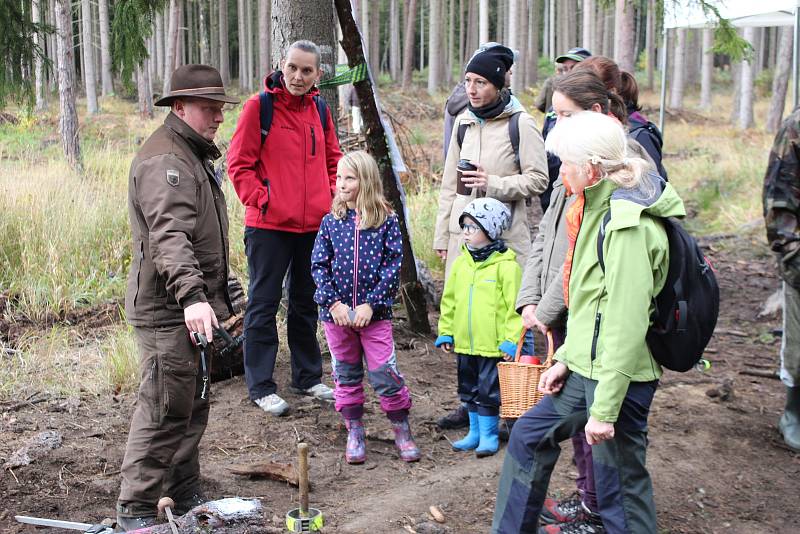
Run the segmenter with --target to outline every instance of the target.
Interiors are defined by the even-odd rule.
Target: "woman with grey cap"
[[[464,208],[471,200],[484,196],[494,198],[506,204],[511,212],[511,226],[506,235],[507,245],[516,252],[518,262],[524,266],[530,249],[531,237],[526,214],[526,201],[544,190],[547,185],[546,161],[542,138],[533,119],[505,87],[506,74],[513,64],[513,52],[505,46],[496,46],[476,54],[467,65],[464,78],[469,104],[457,119],[451,137],[442,180],[433,246],[441,258],[446,261],[446,273],[459,253],[463,239],[458,219]],[[509,134],[509,122],[516,114],[519,122],[519,159]]]

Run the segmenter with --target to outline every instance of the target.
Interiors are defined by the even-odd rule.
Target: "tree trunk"
[[[148,60],[146,60],[136,67],[137,91],[138,97],[139,113],[141,118],[153,118],[153,106],[152,89],[150,84]]]
[[[253,0],[245,0],[246,20],[246,24],[245,39],[247,44],[246,53],[247,79],[246,77],[248,91],[252,91],[255,75],[254,76],[256,60],[255,53],[255,47],[253,42],[254,38],[253,25],[254,15],[253,6]],[[256,24],[258,19],[256,17]]]
[[[177,11],[176,20],[177,22],[175,39],[176,37],[175,50],[175,58],[174,69],[175,69],[186,63],[184,56],[185,51],[184,34],[183,30],[185,17],[183,8],[184,0],[179,0],[177,3]]]
[[[271,42],[271,0],[258,0],[259,39],[259,58],[258,77],[264,77],[272,70],[271,65],[271,52],[270,48]]]
[[[702,31],[702,52],[703,54],[701,71],[701,96],[700,107],[705,110],[710,110],[712,105],[712,91],[713,65],[714,55],[711,49],[713,45],[713,28],[704,28]]]
[[[519,47],[518,36],[519,38],[519,0],[508,0],[506,7],[508,12],[508,40],[504,44],[513,50],[517,50]]]
[[[363,40],[365,54],[371,69],[372,65],[371,58],[374,52],[371,48],[371,41],[370,36],[373,30],[370,26],[369,14],[370,8],[370,0],[354,0],[353,7],[355,11],[355,15]]]
[[[238,77],[240,90],[243,92],[248,92],[247,73],[247,54],[246,23],[246,0],[237,0],[237,19],[238,59]]]
[[[36,53],[34,56],[35,97],[35,111],[43,111],[47,106],[45,94],[44,63],[40,54]],[[42,0],[32,0],[31,9],[31,17],[33,23],[37,24],[41,23],[43,19],[40,7]],[[33,35],[33,43],[35,47],[44,49],[43,34],[37,31]]]
[[[155,14],[154,47],[154,56],[153,61],[156,73],[155,79],[160,80],[164,72],[164,20],[164,15],[163,11]]]
[[[209,38],[209,12],[208,5],[205,0],[199,0],[198,13],[198,29],[200,52],[199,62],[202,64],[207,65],[211,63],[210,45]]]
[[[402,185],[392,166],[390,147],[377,104],[372,79],[368,78],[354,84],[361,108],[367,135],[366,139],[369,152],[376,158],[380,169],[386,197],[391,203],[398,217],[403,243],[403,257],[400,275],[401,281],[400,296],[404,304],[410,329],[420,334],[427,334],[431,332],[423,289],[418,279],[415,258],[405,217],[406,210]],[[351,68],[363,62],[364,58],[363,50],[358,30],[352,15],[350,0],[334,0],[343,34],[343,44],[348,56],[348,63]]]
[[[429,47],[428,45],[429,58],[428,62],[429,66],[427,91],[431,96],[437,93],[441,84],[441,76],[439,70],[439,66],[438,57],[441,52],[440,48],[441,22],[440,14],[441,12],[441,0],[429,0]]]
[[[425,66],[425,19],[424,14],[425,0],[419,0],[420,12],[420,33],[419,60],[419,67],[420,71],[424,70]]]
[[[740,129],[746,129],[752,127],[754,123],[753,117],[754,85],[754,59],[750,61],[746,60],[742,62],[741,71],[741,93],[739,110],[738,125]],[[755,40],[756,32],[754,27],[744,27],[743,38],[752,45]]]
[[[685,80],[685,68],[686,28],[676,28],[675,50],[673,64],[673,74],[671,86],[671,90],[670,107],[677,110],[683,108],[683,100]]]
[[[99,112],[96,87],[94,53],[92,42],[91,13],[91,5],[90,0],[81,0],[81,23],[82,43],[84,63],[81,65],[84,77],[84,82],[87,101],[87,111],[91,114],[95,114]]]
[[[630,72],[634,72],[634,32],[635,28],[634,11],[633,5],[630,0],[616,0],[615,21],[614,34],[615,38],[614,45],[614,58],[621,69]]]
[[[772,87],[772,96],[766,123],[766,130],[771,133],[776,132],[781,122],[784,109],[792,62],[793,29],[790,27],[781,27],[779,30],[779,39],[775,70]]]
[[[519,0],[518,6],[517,43],[517,47],[519,51],[519,56],[512,73],[512,86],[514,93],[521,96],[524,91],[528,65],[528,57],[530,53],[530,49],[528,46],[528,33],[529,29],[528,18],[528,0]]]
[[[468,4],[467,13],[467,24],[466,39],[464,63],[466,63],[473,53],[479,46],[478,39],[478,9],[477,0],[467,0]]]
[[[185,56],[187,64],[193,64],[197,63],[196,58],[196,43],[195,20],[195,3],[191,0],[185,0],[184,8],[186,33],[184,41],[185,45]]]
[[[604,37],[602,44],[602,55],[607,57],[612,56],[614,52],[615,36],[615,28],[614,11],[608,6],[604,11],[603,31]]]
[[[101,63],[101,74],[102,96],[108,96],[113,94],[112,67],[109,17],[108,0],[98,0],[99,16],[100,49]]]
[[[560,52],[556,52],[557,36],[557,24],[556,26],[557,18],[556,0],[549,0],[548,9],[548,39],[549,57],[552,62]]]
[[[455,6],[458,0],[449,0],[448,46],[447,55],[447,63],[445,76],[445,80],[451,84],[455,81],[455,77],[454,73],[455,67],[455,20]]]
[[[324,78],[333,75],[335,71],[336,58],[336,38],[333,2],[320,2],[316,0],[273,0],[271,9],[273,57],[273,64],[279,64],[280,55],[284,53],[292,42],[301,39],[308,39],[317,44],[321,50],[321,68]],[[338,117],[339,109],[338,94],[335,87],[328,87],[320,90],[328,105],[335,122]],[[328,132],[330,136],[336,132]]]
[[[541,37],[540,27],[541,9],[539,0],[530,0],[530,4],[529,23],[527,65],[525,71],[525,86],[530,87],[534,85],[538,82],[538,63],[540,54],[540,50],[539,46]]]
[[[646,68],[647,76],[647,85],[649,90],[654,91],[654,77],[656,57],[655,56],[655,21],[656,17],[655,8],[655,0],[648,0],[647,8],[646,21],[645,44],[647,60]]]
[[[166,37],[166,45],[164,67],[163,85],[162,96],[169,92],[169,86],[171,75],[175,68],[176,62],[176,52],[178,36],[179,0],[170,0],[168,24],[168,29]]]
[[[582,33],[581,46],[591,51],[592,49],[592,34],[594,27],[593,20],[594,10],[595,12],[594,0],[583,0],[582,7]]]
[[[496,24],[495,41],[501,43],[505,43],[504,36],[504,31],[505,5],[508,0],[500,0],[495,2],[496,18]]]
[[[224,84],[228,86],[231,80],[230,69],[229,46],[228,9],[228,0],[218,0],[219,37],[219,61],[220,73]]]
[[[370,65],[377,77],[380,72],[381,42],[380,39],[380,8],[381,2],[374,2],[369,14],[370,27],[374,30],[370,32],[370,41],[369,45],[371,54],[370,59]],[[364,0],[364,4],[368,3],[368,0]]]
[[[488,0],[479,0],[479,43],[483,44],[489,41],[489,4]]]
[[[216,7],[216,3],[211,0],[202,0],[209,3],[207,12],[209,15],[209,29],[210,51],[210,64],[219,70],[220,66],[219,49],[219,23],[218,10]]]
[[[399,0],[390,0],[390,13],[389,11],[390,33],[389,60],[389,70],[391,78],[394,82],[400,81],[401,75],[401,59],[400,36],[400,23]]]
[[[59,120],[59,128],[62,146],[67,160],[72,168],[82,173],[81,154],[78,135],[78,117],[76,112],[73,63],[74,61],[72,41],[72,17],[70,0],[55,0],[55,17],[57,37],[57,55],[58,85],[60,109]]]
[[[407,91],[411,86],[412,82],[414,58],[415,30],[415,17],[417,0],[406,0],[407,12],[405,23],[404,40],[403,65],[402,82],[402,88]]]

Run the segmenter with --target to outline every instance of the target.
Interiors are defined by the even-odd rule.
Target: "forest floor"
[[[368,459],[364,466],[347,466],[343,458],[346,431],[331,405],[287,394],[293,412],[285,418],[268,418],[248,399],[243,379],[236,378],[213,385],[211,419],[201,446],[203,489],[211,499],[229,496],[258,497],[264,505],[264,532],[277,532],[286,511],[297,506],[297,490],[283,482],[246,478],[230,473],[231,465],[270,461],[292,463],[298,440],[310,444],[311,504],[324,512],[327,533],[432,532],[476,533],[489,531],[504,447],[495,457],[481,459],[451,451],[449,441],[459,438],[461,431],[439,432],[433,421],[456,405],[454,361],[433,348],[431,341],[406,333],[401,316],[397,330],[398,359],[413,396],[412,424],[424,458],[411,466],[399,461],[391,441],[390,427],[371,394],[367,405]],[[748,235],[711,242],[708,254],[717,269],[722,292],[721,317],[706,356],[713,363],[709,372],[665,373],[651,412],[648,464],[654,482],[660,531],[677,533],[800,532],[796,484],[800,477],[800,456],[784,447],[775,427],[783,403],[783,388],[777,379],[741,374],[749,370],[774,371],[778,365],[779,339],[771,332],[780,324],[776,317],[757,318],[761,305],[779,285],[766,248]],[[44,430],[59,432],[63,443],[26,466],[0,471],[0,532],[26,532],[13,518],[17,514],[91,522],[112,516],[119,485],[119,472],[135,395],[40,398],[0,406],[0,458],[8,460],[13,452]],[[576,475],[568,444],[550,484],[552,495],[571,493]],[[287,391],[288,360],[283,352],[276,371],[282,393]],[[428,507],[437,506],[446,517],[443,525],[430,520]],[[258,533],[260,526],[250,524],[246,531]]]
[[[713,364],[707,372],[665,373],[651,410],[648,464],[654,484],[661,533],[725,533],[800,532],[797,504],[800,456],[785,448],[776,430],[785,395],[783,385],[772,376],[778,366],[780,314],[758,317],[763,304],[780,285],[764,240],[760,212],[760,181],[770,140],[762,131],[735,132],[718,113],[712,117],[686,113],[669,116],[667,167],[689,210],[688,226],[703,239],[720,281],[722,300],[718,328],[705,355]],[[424,458],[410,466],[397,459],[389,426],[370,392],[366,413],[368,460],[363,466],[347,466],[343,457],[346,432],[332,406],[288,393],[288,353],[281,351],[276,371],[280,391],[294,408],[287,418],[269,418],[249,401],[242,377],[213,384],[211,416],[201,447],[203,489],[209,498],[235,496],[260,498],[264,508],[263,520],[238,529],[243,532],[281,532],[285,513],[298,505],[297,489],[281,482],[232,475],[231,466],[270,461],[292,463],[299,440],[310,444],[311,505],[323,511],[327,533],[481,533],[489,530],[505,445],[495,457],[480,459],[451,451],[450,441],[461,437],[462,431],[439,432],[433,421],[457,405],[454,360],[432,347],[432,339],[409,334],[398,312],[396,338],[399,365],[413,394],[412,426]],[[34,532],[13,521],[16,514],[94,523],[114,516],[121,462],[136,394],[109,384],[101,363],[128,345],[107,342],[130,337],[119,321],[116,300],[32,321],[15,313],[0,290],[0,466],[19,457],[14,454],[46,430],[59,434],[60,446],[42,451],[29,465],[0,469],[0,532]],[[409,184],[412,216],[417,218],[415,249],[438,271],[423,233],[435,207],[440,155],[441,101],[395,92],[384,97],[408,163],[417,170],[418,182]],[[96,139],[90,169],[108,163],[108,172],[85,183],[74,178],[74,189],[99,190],[87,207],[106,199],[118,234],[110,240],[122,247],[127,241],[127,220],[123,214],[127,165],[144,132],[153,130],[157,121],[137,122],[127,104],[88,124],[86,133]],[[54,140],[14,131],[11,141],[0,136],[0,153],[16,155],[0,163],[14,181],[45,189],[71,177],[51,162],[59,159]],[[572,492],[576,475],[568,443],[551,482],[550,494],[562,497]],[[232,256],[239,275],[245,270],[240,240],[236,239],[232,223]],[[29,197],[19,197],[20,218],[30,217]],[[57,289],[87,275],[75,267]],[[438,524],[429,517],[429,506],[439,507],[446,521]],[[228,139],[236,118],[232,115],[220,137]],[[45,227],[40,240],[51,245],[52,226]],[[20,275],[19,293],[35,285]],[[47,260],[38,268],[47,276],[50,265],[64,262]],[[84,220],[81,212],[63,230]],[[28,142],[24,151],[14,148],[20,140]],[[123,140],[102,142],[113,133]],[[651,107],[657,95],[645,95]]]

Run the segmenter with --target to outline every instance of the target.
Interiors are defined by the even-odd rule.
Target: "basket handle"
[[[554,353],[554,343],[551,329],[547,328],[545,335],[547,343],[547,356],[545,365],[549,366],[552,364],[552,360]],[[519,361],[526,334],[531,329],[523,327],[517,346],[515,356],[513,360],[515,362]]]

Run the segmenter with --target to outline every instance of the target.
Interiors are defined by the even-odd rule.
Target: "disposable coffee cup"
[[[477,166],[473,164],[468,160],[464,159],[460,159],[457,164],[457,194],[462,195],[471,195],[472,189],[465,184],[463,180],[463,176],[462,171],[473,171],[477,170]]]

